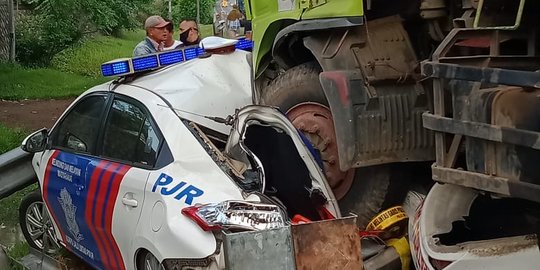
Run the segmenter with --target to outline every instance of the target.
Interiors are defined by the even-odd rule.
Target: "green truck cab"
[[[290,118],[294,125],[306,135],[321,154],[326,175],[343,212],[354,211],[358,216],[358,225],[363,226],[377,213],[387,207],[401,203],[401,193],[410,178],[430,178],[430,165],[435,158],[433,133],[422,126],[422,114],[432,109],[430,91],[420,74],[420,62],[428,58],[437,45],[454,26],[467,27],[472,25],[474,9],[478,4],[476,0],[279,0],[245,0],[246,16],[251,20],[255,47],[253,51],[253,70],[255,78],[254,97],[256,103],[277,106]]]
[[[258,30],[253,32],[253,40],[259,41],[256,49],[253,53],[255,68],[258,69],[261,62],[261,58],[269,53],[273,46],[275,38],[280,30],[288,23],[285,22],[327,18],[335,18],[356,17],[361,18],[364,14],[362,1],[338,0],[324,0],[286,1],[279,0],[275,1],[247,1],[246,10],[246,17],[254,22],[253,28]]]

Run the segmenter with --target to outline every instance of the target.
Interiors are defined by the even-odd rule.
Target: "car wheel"
[[[138,265],[137,269],[140,270],[165,270],[164,266],[157,259],[153,254],[147,251],[144,252],[144,253],[139,256]]]
[[[49,254],[53,254],[59,251],[61,247],[56,237],[52,221],[48,214],[40,192],[37,190],[25,196],[21,202],[19,209],[19,221],[24,237],[30,246],[38,250],[44,250],[45,253]]]
[[[292,68],[280,75],[264,89],[261,95],[261,103],[265,105],[271,105],[279,107],[282,112],[286,113],[294,126],[303,132],[313,145],[320,152],[323,161],[326,178],[340,204],[344,214],[352,212],[358,215],[357,224],[363,228],[373,217],[393,201],[388,195],[394,184],[389,166],[377,166],[365,168],[354,169],[344,172],[340,170],[339,165],[337,147],[333,119],[325,96],[319,80],[320,67],[315,63],[307,63]]]

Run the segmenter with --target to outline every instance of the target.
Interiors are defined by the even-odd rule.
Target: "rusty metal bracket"
[[[510,196],[538,202],[540,202],[540,186],[525,182],[515,181],[505,178],[478,173],[455,169],[440,167],[436,165],[432,165],[433,180],[440,182],[468,187],[495,193],[506,196]]]
[[[423,113],[423,124],[425,128],[440,132],[457,134],[486,140],[496,142],[518,145],[540,150],[540,132],[531,131],[513,128],[503,127],[477,122],[466,121],[462,120],[457,120],[450,118],[438,116],[428,113]]]
[[[450,78],[456,80],[474,81],[486,83],[500,84],[536,88],[540,88],[540,72],[523,71],[493,68],[483,68],[462,66],[455,64],[448,64],[425,61],[422,64],[422,74],[425,76],[435,78]]]

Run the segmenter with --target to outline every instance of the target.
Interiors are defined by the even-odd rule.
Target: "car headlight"
[[[204,231],[208,231],[224,229],[235,230],[263,230],[283,227],[287,225],[287,218],[278,206],[269,204],[256,203],[241,201],[225,201],[218,203],[193,206],[182,209],[182,213],[197,223]]]

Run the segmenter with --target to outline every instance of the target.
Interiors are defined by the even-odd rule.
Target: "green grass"
[[[19,242],[9,249],[8,252],[9,257],[15,260],[19,260],[21,258],[25,256],[29,253],[29,247],[28,243],[24,242]],[[24,267],[16,263],[12,262],[11,265],[10,269],[13,270],[24,270]]]
[[[31,192],[37,188],[36,183],[22,190],[17,192],[6,198],[0,200],[0,224],[7,226],[17,226],[18,222],[18,209],[21,199],[27,194]],[[0,125],[0,154],[4,153],[14,148],[18,147],[26,135],[28,133],[19,129],[12,129],[8,128],[1,124]]]
[[[211,25],[201,25],[199,28],[201,36],[201,38],[202,38],[214,35],[213,34],[213,25],[209,24]]]
[[[120,37],[104,36],[97,36],[86,40],[77,45],[67,49],[61,52],[54,57],[52,63],[53,68],[69,73],[93,77],[100,77],[100,67],[102,63],[118,58],[131,57],[134,48],[145,36],[144,30],[128,31],[122,33]],[[212,25],[201,25],[200,30],[202,37],[212,36],[213,32]],[[176,31],[173,38],[178,38],[178,34]]]
[[[0,95],[0,99],[12,100],[31,99],[39,99],[62,98],[77,96],[89,88],[108,80],[104,78],[91,78],[73,74],[69,74],[56,70],[44,68],[34,69],[24,68],[16,65],[0,64]]]
[[[20,144],[26,135],[28,133],[24,131],[19,129],[11,129],[1,124],[0,125],[0,154],[1,154],[10,150],[20,145]]]
[[[34,184],[21,190],[4,199],[0,200],[0,224],[4,226],[11,227],[18,226],[18,211],[20,203],[23,197],[37,188],[37,184]],[[18,146],[26,135],[25,131],[17,129],[10,129],[1,124],[0,125],[0,154],[10,150]],[[9,247],[8,252],[9,256],[14,259],[19,259],[28,254],[29,248],[28,244],[23,241],[22,242],[18,242],[13,246]],[[10,269],[15,270],[24,269],[22,266],[12,263]]]
[[[61,52],[54,57],[52,63],[52,67],[64,72],[93,77],[101,77],[100,68],[102,63],[118,58],[131,57],[134,48],[140,41],[144,39],[145,34],[143,30],[132,32],[125,32],[119,38],[110,36],[99,36],[86,40],[80,44],[67,49]]]
[[[18,226],[18,211],[21,200],[28,194],[32,192],[37,189],[37,184],[33,184],[21,190],[16,192],[8,197],[0,200],[0,209],[3,209],[0,212],[0,224],[10,227],[14,226]]]

